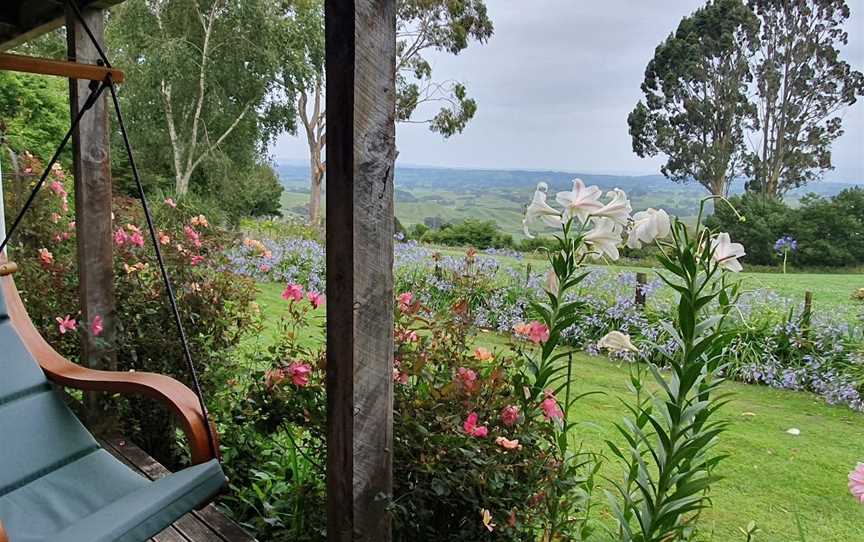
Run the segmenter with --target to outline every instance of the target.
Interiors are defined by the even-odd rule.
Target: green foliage
[[[50,159],[68,129],[69,122],[68,83],[61,79],[4,71],[0,71],[0,143],[17,154],[30,152],[45,161]],[[12,168],[4,149],[2,159],[8,173]],[[72,153],[67,149],[63,160],[68,164]]]
[[[758,26],[755,16],[740,0],[714,0],[681,21],[676,32],[659,45],[646,69],[642,90],[645,96],[628,117],[634,152],[641,157],[663,154],[669,158],[660,171],[675,182],[697,181],[714,195],[726,195],[729,183],[741,170],[744,147],[744,125],[755,116],[755,108],[747,99],[747,84],[751,77],[748,61],[749,47]]]
[[[733,212],[723,205],[718,205],[713,216],[707,221],[711,226],[729,232],[732,237],[741,241],[747,249],[747,261],[751,263],[769,265],[783,259],[774,252],[774,242],[787,234],[797,240],[799,250],[789,254],[790,262],[798,266],[821,267],[845,267],[861,265],[864,259],[864,188],[849,188],[831,199],[812,195],[803,197],[798,208],[792,208],[780,201],[764,197],[760,194],[746,194],[729,200],[747,219],[743,222],[739,221]]]
[[[500,232],[495,221],[484,221],[469,218],[454,224],[446,224],[437,230],[427,230],[421,238],[425,242],[440,244],[450,246],[470,246],[481,250],[492,247],[497,248],[511,247],[514,243],[511,236]]]
[[[10,251],[22,265],[16,279],[30,316],[44,337],[61,353],[73,360],[81,360],[81,334],[95,334],[103,345],[115,352],[118,370],[150,371],[170,375],[188,383],[190,379],[176,332],[171,324],[172,316],[144,225],[143,213],[137,201],[119,197],[114,201],[115,231],[114,288],[116,300],[115,314],[91,315],[91,322],[78,321],[75,331],[59,330],[57,319],[81,320],[78,299],[79,282],[73,211],[68,193],[72,181],[58,168],[52,175],[10,246]],[[227,234],[212,225],[195,210],[184,206],[174,209],[156,202],[157,220],[163,240],[163,250],[196,364],[203,370],[222,361],[224,356],[249,329],[248,324],[256,287],[250,280],[222,270],[222,247],[231,240]],[[104,415],[97,430],[119,432],[133,439],[166,465],[174,467],[184,461],[184,453],[175,436],[173,423],[166,423],[166,413],[149,400],[106,398]],[[14,189],[5,193],[8,208],[18,209],[28,192]],[[93,328],[96,315],[102,319],[104,337]],[[34,160],[27,166],[41,172],[41,165]],[[113,335],[113,344],[106,341]]]

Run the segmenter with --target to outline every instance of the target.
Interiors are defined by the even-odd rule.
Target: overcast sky
[[[640,87],[645,67],[657,44],[676,28],[680,19],[704,3],[700,0],[486,0],[496,33],[486,45],[474,44],[458,56],[429,53],[436,79],[452,79],[464,82],[479,105],[478,112],[463,134],[444,140],[424,125],[398,125],[399,163],[437,166],[506,169],[553,169],[591,173],[657,174],[662,159],[641,159],[632,153],[626,118],[641,96]],[[843,112],[845,134],[833,145],[835,171],[827,175],[830,179],[864,181],[864,102]],[[853,13],[849,26],[850,42],[843,55],[856,69],[864,69],[864,0],[848,0]],[[308,155],[304,139],[285,135],[272,151],[279,160],[306,160]]]

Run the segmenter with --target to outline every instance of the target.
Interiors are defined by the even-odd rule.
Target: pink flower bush
[[[190,257],[190,265],[195,266],[199,265],[204,262],[205,258],[203,256],[199,255],[193,255],[191,256]]]
[[[200,238],[200,234],[196,230],[190,226],[184,226],[184,232],[188,241],[193,244],[196,248],[200,248],[202,245]]]
[[[303,291],[302,287],[298,284],[294,283],[289,283],[283,291],[281,295],[282,298],[287,301],[301,301],[303,298]]]
[[[325,303],[325,296],[317,292],[309,291],[307,294],[307,298],[310,302],[314,309],[317,309]]]
[[[295,362],[290,364],[287,371],[294,385],[300,387],[306,387],[309,383],[309,379],[312,369],[309,364],[300,362]]]
[[[91,330],[90,328],[91,333],[94,337],[98,337],[103,333],[104,329],[103,319],[99,314],[93,317],[91,324]]]
[[[478,425],[478,420],[479,418],[476,412],[470,412],[468,416],[463,424],[463,428],[466,434],[480,438],[485,438],[488,434],[488,428],[485,426]]]
[[[172,208],[176,208],[177,206],[176,202],[171,198],[166,198],[164,201],[164,203],[168,206]]]
[[[129,242],[133,245],[139,247],[144,247],[144,240],[143,235],[139,232],[133,232],[128,238]]]
[[[158,232],[158,237],[160,245],[166,246],[170,244],[171,240],[169,235],[162,231]]]
[[[76,330],[77,326],[76,320],[70,318],[70,315],[66,315],[65,317],[58,317],[55,319],[58,324],[59,332],[62,334]]]
[[[853,496],[859,503],[864,504],[864,463],[858,463],[856,467],[848,476],[848,486],[850,491]]]
[[[519,416],[519,410],[518,406],[512,405],[508,405],[502,409],[501,414],[501,420],[504,425],[509,427],[514,425],[518,422]]]
[[[563,420],[564,414],[557,401],[552,390],[545,390],[545,398],[541,403],[541,409],[543,410],[545,418],[550,421],[554,421]]]

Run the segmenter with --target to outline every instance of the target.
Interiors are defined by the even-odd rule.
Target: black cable
[[[165,266],[152,216],[147,201],[126,129],[115,85],[110,74],[105,79],[110,90],[119,128],[130,164],[134,181],[140,197],[148,228],[162,277],[168,296],[177,329],[180,336],[185,360],[187,364],[199,402],[205,422],[208,438],[214,457],[218,457],[217,450],[213,449],[213,437],[210,425],[208,412],[200,385],[198,375],[193,360],[177,303],[174,290]]]
[[[36,197],[58,159],[84,115],[96,102],[103,92],[107,85],[104,82],[96,88],[92,90],[88,98],[74,119],[52,158],[45,168],[40,179],[32,190],[28,199],[16,217],[12,225],[7,232],[0,246],[0,254],[5,249],[11,237],[19,226],[24,216],[34,202]]]
[[[67,0],[67,4],[71,6],[75,14],[96,50],[106,68],[111,68],[111,64],[99,42],[85,21],[82,12],[81,12],[76,0]]]

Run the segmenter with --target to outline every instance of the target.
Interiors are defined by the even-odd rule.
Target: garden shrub
[[[476,219],[467,219],[459,223],[442,225],[440,229],[427,231],[422,238],[423,242],[452,246],[471,246],[477,249],[513,247],[513,241],[512,236],[501,233],[496,222],[492,221],[483,221]]]
[[[81,322],[78,292],[78,269],[70,179],[58,167],[53,172],[10,246],[10,255],[21,264],[16,282],[31,318],[44,337],[62,354],[75,361],[81,359],[81,334],[88,333],[99,336],[110,318],[116,325],[115,351],[118,370],[148,371],[167,374],[188,383],[190,379],[147,231],[139,201],[119,197],[114,200],[114,264],[116,315],[91,315],[91,322]],[[251,280],[223,270],[222,248],[234,239],[185,204],[169,201],[154,203],[164,258],[172,280],[196,364],[204,371],[221,360],[248,329],[256,287]],[[119,431],[135,441],[168,466],[176,466],[182,461],[183,453],[177,442],[173,426],[165,423],[166,414],[150,400],[131,398],[118,402],[107,400],[99,429]],[[18,188],[7,191],[7,209],[19,209],[27,192]],[[41,164],[32,158],[32,170],[41,172]]]

